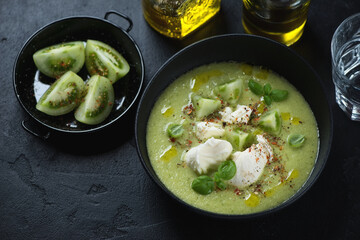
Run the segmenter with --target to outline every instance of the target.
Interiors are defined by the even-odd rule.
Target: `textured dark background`
[[[360,233],[360,123],[349,121],[334,102],[334,89],[331,79],[330,44],[332,35],[338,25],[348,16],[360,11],[360,1],[326,0],[312,1],[307,25],[302,39],[292,48],[310,62],[324,82],[334,116],[334,141],[326,167],[317,182],[303,197],[287,208],[267,216],[241,221],[226,221],[203,217],[184,208],[161,191],[146,174],[137,156],[134,138],[134,111],[108,131],[99,136],[90,136],[86,138],[70,138],[54,135],[46,142],[29,134],[21,126],[21,121],[30,117],[23,111],[15,96],[12,81],[12,71],[15,59],[25,41],[37,30],[48,23],[67,16],[82,15],[103,17],[106,11],[112,9],[128,14],[135,24],[130,33],[141,49],[146,65],[146,84],[162,64],[171,56],[183,47],[203,37],[226,33],[243,33],[241,22],[241,0],[223,0],[221,13],[210,23],[198,33],[182,42],[167,39],[151,29],[143,19],[140,1],[116,0],[99,1],[93,0],[14,0],[8,1],[0,0],[0,6],[0,162],[0,239],[184,239],[188,238],[225,239],[231,238],[250,239],[359,239]],[[112,16],[110,20],[126,28],[126,22]]]

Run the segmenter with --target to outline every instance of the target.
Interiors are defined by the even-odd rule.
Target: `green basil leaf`
[[[303,145],[301,144],[303,144],[305,140],[305,136],[300,134],[290,134],[287,139],[288,144],[292,147],[298,148],[299,147]]]
[[[221,179],[219,173],[220,172],[217,172],[215,173],[213,178],[214,178],[215,183],[221,181]]]
[[[275,100],[276,102],[285,100],[288,96],[288,91],[286,90],[282,90],[274,89],[276,90],[272,90],[271,94],[270,92],[270,96],[274,102]]]
[[[271,92],[272,88],[270,84],[268,83],[264,85],[264,93],[265,95],[269,95]]]
[[[270,106],[268,105],[271,105],[272,101],[271,97],[269,95],[265,95],[264,98],[264,103],[265,101],[266,105]]]
[[[263,87],[258,83],[251,79],[250,78],[248,85],[249,89],[255,94],[261,96],[259,95],[263,95]]]
[[[213,179],[208,176],[204,175],[203,175],[194,179],[191,186],[194,191],[200,194],[205,195],[209,194],[214,190],[215,186]]]
[[[227,186],[226,183],[225,183],[221,180],[219,172],[216,172],[214,175],[214,182],[215,182],[217,187],[222,190],[225,190]]]
[[[218,173],[220,178],[224,180],[229,180],[235,176],[236,172],[236,167],[235,162],[231,160],[228,160],[224,162],[218,167]]]
[[[184,130],[181,124],[170,124],[167,129],[168,134],[170,137],[177,138],[181,136],[183,134]]]
[[[216,183],[217,187],[222,190],[225,190],[227,188],[227,184],[225,183],[221,180],[217,182]]]

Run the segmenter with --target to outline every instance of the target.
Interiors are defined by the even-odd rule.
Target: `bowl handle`
[[[133,23],[131,19],[126,15],[121,13],[114,10],[110,10],[107,12],[106,13],[104,17],[107,21],[108,20],[109,15],[114,14],[118,16],[123,18],[128,21],[129,25],[127,29],[126,28],[126,32],[128,32],[132,29],[133,25]]]
[[[50,133],[49,131],[45,132],[43,133],[45,134],[39,133],[38,132],[42,130],[39,130],[38,127],[34,127],[38,129],[35,130],[32,130],[33,126],[27,126],[27,124],[28,120],[23,120],[21,123],[22,127],[28,132],[35,136],[40,138],[44,140],[46,140],[50,137]]]

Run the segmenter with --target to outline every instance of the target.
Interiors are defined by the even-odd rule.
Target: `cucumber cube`
[[[243,91],[243,83],[242,79],[239,79],[234,81],[223,84],[219,86],[215,89],[215,92],[217,96],[231,104],[235,104],[238,103],[240,97]]]
[[[235,130],[233,131],[227,131],[226,134],[226,138],[232,145],[235,150],[239,150],[242,151],[246,149],[248,147],[254,142],[254,138],[253,134],[244,132],[239,130]]]
[[[265,131],[269,133],[274,135],[278,135],[280,133],[282,124],[280,115],[278,111],[279,110],[274,110],[270,112],[269,112],[261,117],[260,121],[259,122],[259,126]]]
[[[214,112],[221,107],[221,101],[219,100],[210,99],[201,97],[202,96],[195,96],[193,97],[192,98],[193,104],[195,108],[196,116],[199,119],[201,119],[209,115]]]

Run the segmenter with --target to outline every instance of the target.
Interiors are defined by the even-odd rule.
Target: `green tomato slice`
[[[76,74],[70,71],[69,71],[53,83],[41,97],[36,106],[38,110],[52,116],[57,116],[65,114],[70,112],[77,107],[80,102],[83,90],[85,89],[85,85],[83,80]]]
[[[107,78],[97,75],[91,77],[88,81],[86,85],[86,94],[83,100],[80,105],[75,112],[75,119],[80,122],[91,125],[95,125],[100,123],[106,119],[109,115],[112,109],[114,101],[114,91],[113,87],[111,83]]]
[[[71,71],[75,73],[79,72],[83,66],[85,61],[85,50],[84,43],[80,41],[71,42],[63,43],[44,48],[34,53],[33,58],[35,64],[39,71],[44,74],[52,78],[58,78],[68,71]]]
[[[128,62],[123,57],[120,53],[110,46],[102,42],[94,40],[88,40],[86,44],[85,54],[86,56],[86,65],[88,72],[92,75],[99,75],[108,78],[111,82],[113,84],[128,73],[130,69]]]

